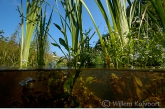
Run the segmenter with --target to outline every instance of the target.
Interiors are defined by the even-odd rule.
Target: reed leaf
[[[148,6],[146,6],[144,12],[143,11],[142,17],[140,21],[139,31],[140,31],[140,29],[141,27],[146,14],[146,11]],[[139,33],[140,33],[141,32],[139,32]]]
[[[83,31],[82,28],[82,4],[79,0],[75,1],[76,0],[72,0],[66,1],[68,0],[63,1],[61,0],[61,3],[65,11],[65,18],[63,18],[59,12],[60,11],[57,11],[60,17],[61,24],[62,26],[57,25],[59,24],[54,23],[54,24],[58,29],[59,30],[60,30],[64,37],[64,39],[60,38],[59,39],[60,44],[67,50],[68,54],[66,56],[66,52],[65,55],[68,60],[69,61],[72,54],[74,54],[74,60],[72,60],[74,65],[75,69],[77,68],[77,64],[78,60],[79,57],[75,57],[80,53],[79,44],[79,42],[83,42],[81,41],[85,39],[84,38],[82,32]],[[71,34],[71,38],[72,42],[71,43],[71,47],[69,47],[68,39],[68,35],[66,34],[66,30],[70,30],[69,31]],[[57,44],[59,48],[59,43],[58,45],[56,42],[55,46],[57,46]],[[82,48],[81,46],[82,50],[84,45],[80,45],[82,46]],[[62,51],[61,47],[60,48]]]
[[[45,5],[44,15],[42,15],[43,11],[42,13],[42,8],[41,10],[40,19],[39,17],[40,21],[37,23],[39,23],[37,29],[37,36],[38,44],[37,53],[38,51],[37,59],[39,67],[43,67],[45,64],[45,59],[46,51],[48,48],[48,34],[49,30],[52,17],[53,9],[48,20],[47,26],[46,23],[46,7]]]
[[[131,6],[129,18],[129,28],[131,28],[132,20],[133,20],[136,7],[137,0],[134,0],[134,1]],[[128,3],[130,4],[130,0],[128,0],[129,2]]]
[[[155,22],[160,28],[160,24],[159,24],[154,16],[154,15],[151,14],[149,10],[147,10],[147,13],[154,23]]]
[[[161,25],[163,27],[163,31],[165,34],[165,11],[161,3],[159,2],[161,1],[151,0],[152,5],[154,8],[159,17],[160,17]]]
[[[22,60],[23,49],[24,37],[24,17],[21,17],[21,40],[20,53],[20,62],[19,66],[21,67],[22,66],[22,62],[23,58]],[[24,16],[24,9],[23,11],[24,8],[22,0],[21,1],[21,16]]]
[[[86,9],[95,27],[95,28],[100,40],[100,42],[102,46],[104,54],[107,59],[107,64],[109,68],[110,66],[109,67],[110,63],[108,62],[110,62],[107,50],[103,41],[102,36],[101,37],[100,31],[99,31],[94,19],[90,11],[87,6],[83,0],[80,0]]]
[[[27,67],[29,52],[31,40],[35,29],[37,24],[36,21],[37,18],[38,20],[38,16],[36,15],[40,15],[41,8],[42,6],[42,2],[41,4],[40,0],[31,0],[33,1],[27,0],[26,3],[26,16],[21,15],[22,19],[24,18],[26,19],[26,23],[23,23],[22,26],[22,40],[23,38],[24,37],[24,42],[22,41],[24,44],[23,43],[23,48],[21,48],[21,52],[23,49],[23,52],[19,55],[23,55],[21,56],[20,57],[20,67]],[[23,26],[26,26],[26,33],[24,33],[24,32]],[[21,14],[24,14],[22,13],[23,11],[23,3],[21,3],[22,10]],[[25,35],[25,38],[24,36]]]

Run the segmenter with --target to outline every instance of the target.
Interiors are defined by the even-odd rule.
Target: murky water
[[[0,70],[0,107],[125,107],[165,107],[165,75],[163,70],[155,71],[157,70],[121,70],[99,69],[84,69],[80,71],[69,70],[65,69],[58,69],[48,70]],[[74,78],[76,74],[76,78]]]

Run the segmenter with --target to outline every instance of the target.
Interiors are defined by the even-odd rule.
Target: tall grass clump
[[[82,53],[84,49],[84,37],[82,31],[83,33],[82,20],[82,3],[78,0],[68,0],[62,1],[62,0],[60,1],[62,5],[64,10],[65,10],[65,14],[64,17],[61,15],[59,10],[56,10],[56,12],[58,12],[60,18],[61,24],[61,25],[54,23],[54,24],[61,33],[62,33],[63,37],[64,38],[59,38],[59,45],[55,40],[55,43],[52,43],[52,44],[60,49],[64,55],[60,60],[67,59],[68,63],[68,67],[74,66],[75,69],[82,67],[85,61],[85,60],[81,58],[82,56],[81,52]],[[71,37],[71,45],[69,45],[68,39],[70,35]],[[81,61],[81,65],[79,66],[77,66],[77,62],[80,61]],[[67,53],[64,52],[64,50],[62,50],[62,46],[63,47],[66,49]],[[70,34],[67,34],[67,32],[68,30]]]
[[[44,15],[41,8],[41,11],[38,24],[37,25],[36,31],[37,47],[37,58],[38,66],[41,67],[45,66],[45,60],[47,51],[49,46],[48,41],[48,34],[51,22],[53,10],[52,11],[49,18],[47,24],[46,21],[46,7],[45,5]]]
[[[28,58],[29,54],[30,45],[33,35],[34,31],[36,28],[37,22],[39,18],[43,2],[39,0],[26,0],[26,11],[25,9],[24,11],[23,1],[21,0],[21,11],[18,6],[18,8],[19,14],[20,12],[21,21],[21,25],[22,29],[21,34],[21,43],[20,60],[20,67],[27,67],[28,62]],[[24,14],[24,12],[25,10],[26,14]],[[24,21],[25,19],[25,23]],[[24,28],[25,26],[25,30]]]

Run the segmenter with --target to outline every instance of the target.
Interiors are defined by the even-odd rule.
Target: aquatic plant
[[[99,37],[103,50],[105,57],[108,67],[109,69],[110,65],[109,67],[110,61],[109,57],[107,53],[107,48],[106,48],[104,43],[103,42],[102,37],[99,31],[94,19],[90,11],[83,0],[80,0],[86,9],[89,14],[94,25],[97,33]]]
[[[22,99],[21,107],[78,107],[79,105],[79,104],[75,98],[67,91],[65,87],[70,86],[70,82],[68,85],[68,81],[71,81],[70,76],[72,76],[73,75],[66,71],[54,71],[46,73],[46,74],[41,71],[42,72],[38,72],[36,81],[38,81],[40,85],[41,83],[42,85],[41,90],[37,90],[35,86],[34,85],[35,79],[28,77],[24,80],[23,80],[19,83],[23,88],[23,92],[21,97]],[[15,101],[11,104],[14,105]]]
[[[103,49],[105,55],[105,59],[107,60],[108,67],[110,67],[110,59],[109,59],[110,57],[113,63],[115,68],[118,68],[118,55],[121,54],[122,56],[123,52],[123,47],[127,44],[128,40],[126,37],[129,32],[129,26],[131,26],[131,23],[133,19],[134,15],[134,9],[136,4],[136,0],[134,2],[132,5],[130,13],[130,17],[129,22],[127,21],[126,12],[126,0],[122,1],[119,0],[115,1],[106,0],[106,2],[109,14],[106,13],[104,8],[100,0],[95,0],[95,1],[103,16],[108,28],[108,31],[110,35],[109,46],[113,45],[115,47],[111,49],[114,49],[113,52],[111,52],[113,56],[110,55],[107,50],[109,48],[106,48],[104,43],[103,42],[102,37],[99,31],[96,29]],[[92,13],[91,15],[90,11],[83,0],[81,0],[81,1],[87,10],[95,26],[95,28],[97,28],[93,17],[92,18]],[[112,29],[110,21],[108,17],[108,16],[112,16],[113,27]],[[112,57],[116,56],[115,57],[115,58]]]
[[[88,84],[93,83],[91,82],[95,79],[92,77],[88,77],[86,80],[87,85]]]
[[[45,57],[47,56],[45,56],[47,52],[45,51],[47,50],[49,45],[48,44],[48,35],[49,29],[51,22],[53,11],[52,9],[52,11],[49,18],[48,23],[46,23],[46,7],[45,5],[44,15],[42,15],[43,13],[41,8],[41,13],[39,19],[38,18],[39,22],[36,24],[38,25],[37,28],[36,37],[38,46],[37,44],[37,55],[38,67],[42,67],[45,66]]]
[[[60,17],[61,25],[63,26],[61,26],[58,24],[54,23],[54,24],[57,28],[63,34],[64,38],[59,38],[60,45],[56,42],[51,44],[57,47],[61,50],[64,55],[65,56],[60,58],[62,59],[60,60],[67,59],[69,67],[74,66],[75,69],[77,69],[77,62],[79,62],[82,64],[78,67],[84,66],[83,65],[85,61],[83,60],[80,59],[82,55],[86,53],[83,53],[84,47],[84,39],[82,31],[83,31],[82,24],[82,5],[80,1],[75,1],[71,0],[73,1],[61,1],[61,3],[65,11],[65,17],[62,17],[60,13],[56,10],[58,13]],[[72,43],[71,41],[71,46],[69,46],[68,39],[68,37],[67,30],[69,30],[71,37]],[[60,48],[62,47],[64,47],[66,49],[67,53],[66,53]],[[81,62],[79,61],[81,60]],[[71,59],[72,58],[74,59]]]
[[[92,39],[96,32],[94,31],[91,36],[90,33],[92,29],[93,28],[89,28],[89,29],[87,32],[86,30],[84,34],[83,32],[84,36],[85,36],[83,41],[84,45],[84,50],[80,50],[80,52],[83,52],[87,54],[85,56],[84,54],[81,58],[83,57],[86,62],[84,63],[84,67],[89,67],[87,68],[94,67],[94,63],[93,60],[94,60],[96,56],[95,57],[96,52],[95,54],[95,49],[89,45],[92,45],[90,44],[90,40]],[[82,43],[81,41],[80,44]]]
[[[102,102],[104,100],[109,100],[112,104],[110,107],[120,107],[124,108],[129,107],[147,107],[147,105],[135,105],[135,102],[142,103],[149,103],[153,102],[158,105],[152,105],[151,107],[157,106],[158,107],[164,107],[165,90],[164,87],[165,80],[163,72],[158,72],[138,71],[134,70],[128,71],[117,70],[117,71],[113,70],[109,70],[101,69],[102,70],[94,69],[90,70],[85,68],[77,79],[70,94],[70,86],[73,82],[74,74],[75,74],[74,70],[63,70],[45,71],[41,70],[36,72],[37,74],[36,78],[28,77],[24,79],[18,84],[18,81],[16,80],[18,86],[14,85],[13,88],[17,90],[8,91],[12,94],[6,98],[13,96],[15,98],[11,98],[11,101],[7,102],[5,106],[16,107],[29,107],[27,108],[34,107],[52,107],[50,108],[61,107],[103,107]],[[132,103],[132,105],[118,105],[112,103],[111,101],[120,101]],[[12,83],[10,82],[16,79],[13,79],[7,83],[10,84]],[[3,88],[8,90],[8,88],[12,86],[8,85],[9,87]],[[23,90],[21,91],[19,85],[21,85]],[[4,83],[2,83],[2,85],[7,85]],[[19,90],[18,92],[17,87]]]
[[[21,11],[17,5],[18,8],[17,9],[20,14],[21,20],[22,33],[21,38],[21,43],[20,60],[20,67],[27,67],[29,53],[30,43],[35,29],[37,24],[36,22],[37,22],[40,15],[41,9],[43,2],[39,0],[35,0],[29,1],[31,0],[26,0],[26,17],[24,14],[24,10],[23,1],[21,0]],[[24,26],[26,26],[26,33],[24,33]],[[24,18],[26,21],[26,23],[24,23]]]
[[[128,36],[125,36],[128,42],[123,46],[122,47],[119,38],[114,39],[112,35],[113,34],[117,37],[120,35],[117,31],[116,33],[114,28],[112,28],[112,31],[102,35],[104,37],[102,37],[105,47],[110,58],[110,66],[112,67],[119,68],[135,66],[141,67],[150,66],[163,66],[163,61],[164,54],[162,50],[162,46],[164,49],[164,44],[162,43],[164,40],[164,36],[160,30],[160,26],[157,26],[159,25],[153,23],[153,18],[150,16],[148,6],[150,5],[146,1],[145,5],[140,2],[142,1],[136,1],[132,2],[132,4],[129,0],[128,2],[130,5],[130,9],[127,16],[130,20],[128,20],[129,27],[129,31],[127,35]],[[98,49],[101,52],[105,51],[101,48]],[[159,40],[158,36],[160,36],[163,40]],[[99,42],[98,47],[100,47],[100,40],[97,42]],[[101,7],[101,2],[97,1],[100,5]],[[114,3],[116,2],[112,2],[112,4]],[[108,15],[110,14],[104,13]]]
[[[83,85],[90,91],[93,92],[94,95],[99,97],[101,99],[105,99],[111,101],[122,101],[132,103],[131,107],[137,107],[135,106],[142,107],[147,107],[147,105],[134,105],[135,101],[142,103],[140,102],[150,103],[154,102],[156,104],[151,106],[152,107],[162,107],[164,96],[162,96],[164,92],[163,93],[164,89],[162,83],[164,82],[164,78],[162,78],[162,74],[156,72],[151,74],[151,72],[139,72],[117,71],[113,72],[105,70],[106,71],[97,71],[95,70],[93,71],[94,73],[91,72],[86,70],[85,73],[82,73],[80,78],[76,81],[81,84],[80,81],[84,80],[84,83],[87,77],[93,76],[95,79],[92,83]],[[113,104],[112,105],[108,107],[126,107],[126,105],[116,105],[111,102]],[[79,88],[75,90],[79,90],[83,88]],[[104,72],[104,75],[101,74]],[[109,79],[106,77],[109,76]],[[104,82],[101,81],[104,80]],[[97,76],[96,74],[97,72]]]
[[[87,81],[90,82],[92,81],[90,80],[89,79],[93,79],[93,77],[87,77],[88,79],[84,80],[84,78],[80,77],[77,79],[77,81],[73,88],[72,95],[73,96],[76,98],[79,103],[79,105],[83,108],[96,108],[100,107],[101,109],[102,105],[101,102],[101,98],[100,98],[93,93],[87,85],[89,83],[86,83]]]
[[[165,14],[164,16],[165,10],[162,5],[160,1],[158,2],[154,0],[151,0],[151,2],[153,6],[153,7],[158,15],[160,19],[161,23],[161,25],[163,28],[163,32],[165,32],[165,19],[164,21],[165,17]],[[150,14],[153,18],[155,17]]]
[[[82,56],[86,53],[83,53],[84,43],[83,41],[84,39],[82,32],[82,5],[80,1],[76,1],[73,0],[69,1],[61,1],[61,3],[65,11],[65,17],[62,17],[59,11],[57,10],[56,10],[59,15],[62,27],[55,23],[54,24],[57,28],[63,35],[64,38],[59,38],[59,45],[55,40],[55,42],[51,44],[59,48],[62,52],[64,56],[62,57],[61,58],[59,61],[60,62],[65,59],[67,60],[68,69],[69,68],[74,67],[74,69],[80,69],[83,65],[85,61],[84,56]],[[69,94],[72,92],[73,87],[76,80],[79,76],[80,72],[80,70],[76,70],[75,72],[75,76],[70,78],[71,79],[67,82],[65,83],[68,85],[65,85],[66,89],[68,90]],[[72,42],[71,43],[71,48],[69,45],[68,38],[67,29],[69,30],[71,37]],[[62,49],[61,46],[65,48],[67,52],[66,54]],[[80,62],[80,64],[78,67],[77,62]],[[81,47],[81,51],[80,53],[80,48],[78,47]],[[81,44],[79,43],[80,41],[81,43]],[[50,7],[50,4],[49,5]]]

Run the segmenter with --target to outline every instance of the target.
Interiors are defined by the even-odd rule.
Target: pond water
[[[41,108],[48,107],[94,107],[121,107],[125,108],[130,107],[165,107],[165,77],[164,70],[129,70],[99,69],[87,69],[77,70],[69,69],[71,70],[65,69],[40,69],[36,70],[32,69],[24,70],[6,70],[8,69],[2,70],[1,68],[0,73],[0,107],[34,107],[43,107]]]

